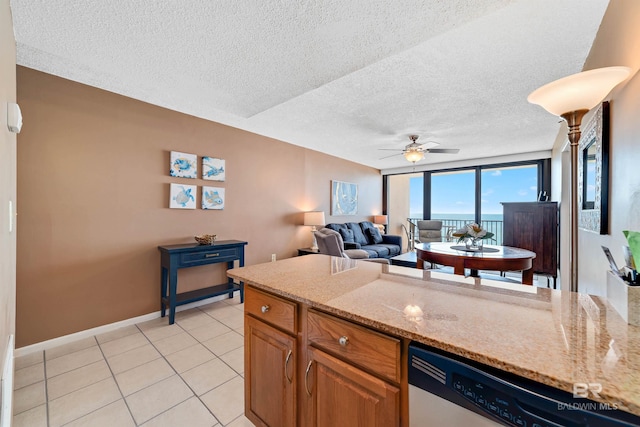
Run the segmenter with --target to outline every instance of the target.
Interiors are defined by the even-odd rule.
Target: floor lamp
[[[570,164],[570,249],[569,254],[571,275],[570,276],[570,291],[578,292],[578,170],[578,147],[581,134],[580,126],[582,119],[587,112],[599,104],[610,92],[617,85],[628,77],[630,73],[630,68],[621,66],[613,66],[586,71],[568,76],[547,84],[532,92],[527,98],[529,102],[540,105],[549,112],[566,120],[569,128],[568,134],[571,155]]]

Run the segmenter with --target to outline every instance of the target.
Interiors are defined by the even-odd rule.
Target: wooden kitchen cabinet
[[[395,426],[400,426],[400,389],[348,363],[312,347],[308,352],[310,359],[305,377],[305,390],[311,401],[312,426],[317,427],[352,426],[366,426],[370,427]]]
[[[248,286],[245,295],[245,416],[257,426],[283,427],[296,425],[325,427],[344,426],[399,426],[407,424],[407,417],[406,388],[406,364],[402,355],[403,342],[399,339],[338,317]]]
[[[297,378],[296,371],[297,359],[296,336],[278,328],[284,325],[295,325],[295,311],[289,312],[292,304],[295,309],[295,304],[257,291],[247,289],[245,308],[245,416],[257,426],[296,426],[296,409]],[[290,313],[290,319],[283,317],[283,313]]]

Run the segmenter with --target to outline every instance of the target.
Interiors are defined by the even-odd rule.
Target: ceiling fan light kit
[[[410,149],[412,150],[405,151],[403,154],[406,159],[410,162],[414,163],[423,159],[424,157],[424,152],[416,149]]]
[[[411,142],[403,149],[382,149],[380,150],[401,151],[406,160],[415,164],[417,162],[421,160],[425,157],[425,153],[434,153],[455,154],[459,153],[459,149],[450,149],[428,148],[425,147],[426,144],[430,143],[436,146],[439,145],[437,142],[429,141],[423,144],[417,143],[418,135],[408,135]],[[386,157],[392,157],[391,155]]]

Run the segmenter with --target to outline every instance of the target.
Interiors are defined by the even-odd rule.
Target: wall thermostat
[[[21,132],[22,122],[22,116],[20,108],[18,104],[14,103],[7,103],[7,125],[10,132],[17,133]]]

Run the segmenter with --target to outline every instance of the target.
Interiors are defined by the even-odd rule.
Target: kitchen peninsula
[[[257,425],[315,425],[320,424],[349,425],[355,419],[363,425],[408,425],[407,370],[408,342],[415,341],[512,374],[571,393],[575,383],[598,383],[602,390],[591,399],[640,416],[640,328],[627,324],[606,301],[598,297],[509,283],[319,255],[290,259],[229,270],[228,276],[245,283],[245,415]]]

